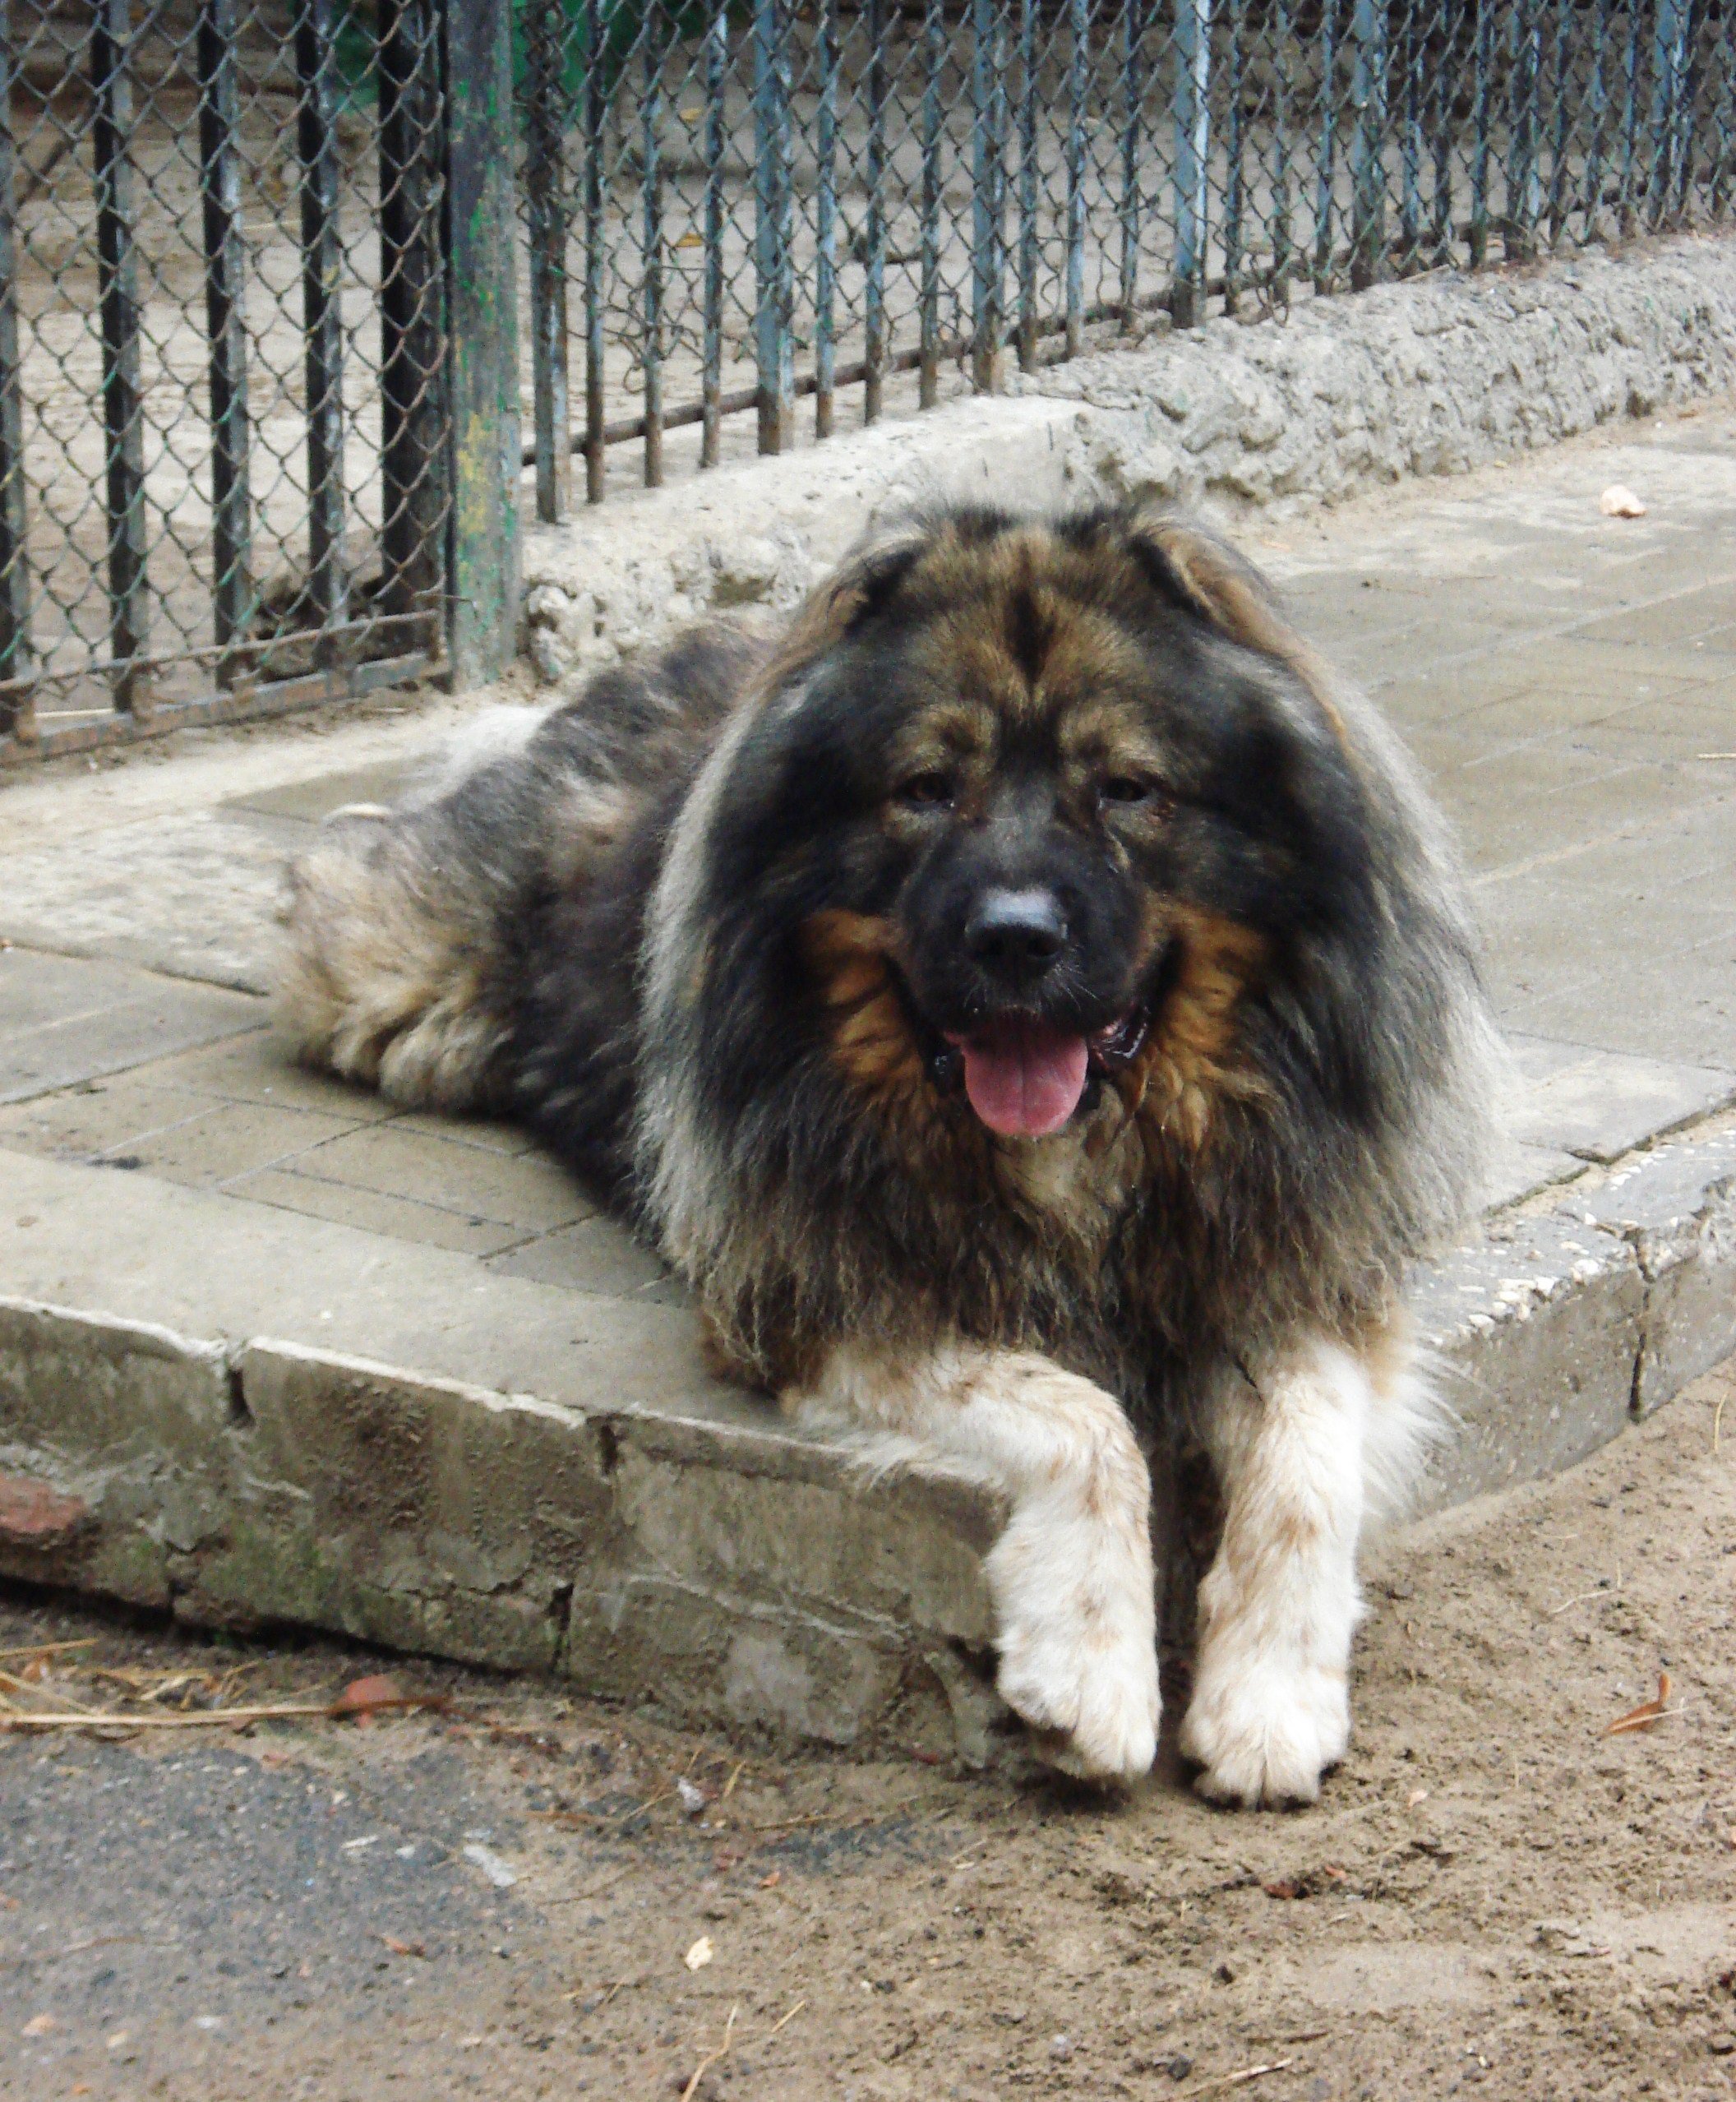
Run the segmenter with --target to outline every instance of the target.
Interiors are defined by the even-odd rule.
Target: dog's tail
[[[500,1105],[506,1092],[505,1056],[512,1029],[503,969],[506,930],[524,880],[523,751],[541,718],[538,710],[491,711],[524,720],[487,721],[446,757],[436,776],[397,810],[356,806],[328,818],[318,842],[289,867],[275,982],[276,1024],[295,1056],[367,1085],[405,1106],[469,1112]]]

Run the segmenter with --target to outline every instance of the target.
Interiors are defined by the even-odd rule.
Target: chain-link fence
[[[949,389],[992,389],[1009,357],[1023,367],[1077,354],[1090,336],[1192,324],[1215,307],[1282,309],[1290,298],[1452,266],[1478,266],[1728,216],[1736,170],[1736,56],[1729,0],[528,0],[519,28],[533,444],[538,515],[558,519],[571,501],[569,452],[582,456],[588,497],[602,497],[610,447],[638,443],[646,481],[661,482],[680,444],[699,467],[715,463],[750,417],[761,451],[790,444],[804,396],[823,436],[850,404],[872,423],[899,383],[924,407]]]
[[[646,481],[792,444],[810,400],[815,432],[975,389],[1099,341],[1449,266],[1480,266],[1729,217],[1736,178],[1736,24],[1732,0],[0,0],[0,760],[359,691],[428,669],[486,674],[512,642],[520,460],[544,520],[604,492],[612,448],[638,446]]]

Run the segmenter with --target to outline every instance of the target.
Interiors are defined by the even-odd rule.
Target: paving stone
[[[541,1233],[589,1216],[597,1208],[573,1180],[547,1157],[530,1152],[509,1156],[484,1146],[454,1143],[427,1130],[412,1131],[396,1121],[360,1130],[336,1139],[298,1163],[298,1173],[387,1195],[409,1198],[458,1214]]]
[[[210,986],[161,977],[110,961],[44,955],[22,948],[0,949],[0,1103],[17,1101],[89,1079],[140,1065],[186,1047],[258,1029],[264,1021],[260,1001]]]
[[[313,1111],[355,1125],[400,1119],[402,1113],[372,1090],[352,1084],[288,1062],[280,1043],[268,1029],[140,1068],[136,1078],[141,1084],[169,1087],[225,1101],[260,1102]]]
[[[518,1246],[524,1238],[524,1230],[401,1197],[279,1169],[267,1169],[229,1181],[226,1194],[395,1240],[484,1258]]]
[[[1591,1161],[1613,1162],[1655,1133],[1709,1112],[1736,1097],[1736,1074],[1604,1051],[1587,1051],[1581,1046],[1519,1035],[1512,1040],[1513,1055],[1525,1090],[1511,1121],[1516,1137],[1534,1146],[1552,1147]]]
[[[402,1111],[394,1119],[398,1129],[512,1157],[536,1153],[536,1140],[523,1127],[480,1117],[467,1118]]]
[[[1483,1192],[1482,1203],[1485,1210],[1498,1210],[1520,1201],[1550,1185],[1566,1181],[1585,1173],[1586,1162],[1563,1150],[1521,1143],[1510,1143],[1502,1148],[1500,1158]]]
[[[524,1243],[490,1259],[490,1269],[567,1288],[612,1296],[653,1296],[667,1304],[686,1304],[686,1293],[664,1264],[649,1249],[613,1220],[600,1216]]]

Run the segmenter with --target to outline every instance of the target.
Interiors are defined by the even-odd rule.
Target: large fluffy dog
[[[1159,1713],[1146,1441],[1185,1423],[1212,1458],[1224,1510],[1221,1543],[1200,1592],[1199,1656],[1181,1742],[1209,1795],[1252,1805],[1310,1798],[1345,1746],[1359,1530],[1414,1454],[1428,1420],[1396,1295],[1406,1260],[1458,1214],[1475,1176],[1490,1040],[1466,914],[1441,829],[1384,726],[1306,653],[1258,578],[1217,541],[1170,515],[1101,510],[1046,520],[959,510],[926,519],[852,560],[771,644],[706,628],[487,751],[412,808],[339,819],[294,872],[281,1009],[302,1055],[414,1104],[513,1108],[584,1175],[607,1185],[692,1283],[721,1364],[777,1392],[801,1420],[847,1428],[879,1463],[921,1458],[996,1484],[1012,1515],[990,1557],[1003,1693],[1063,1764],[1087,1776],[1133,1777],[1152,1762]]]

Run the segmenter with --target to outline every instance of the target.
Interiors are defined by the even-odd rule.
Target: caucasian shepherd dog
[[[770,642],[714,625],[589,687],[401,811],[340,816],[293,871],[280,1008],[301,1055],[417,1106],[512,1110],[632,1217],[692,1286],[718,1364],[885,1464],[921,1461],[995,1485],[1012,1514],[990,1558],[1002,1693],[1058,1763],[1085,1777],[1131,1781],[1152,1762],[1160,1712],[1147,1459],[1184,1428],[1212,1462],[1223,1522],[1199,1598],[1198,1665],[1180,1742],[1208,1796],[1251,1806],[1309,1800],[1346,1747],[1359,1532],[1416,1457],[1429,1420],[1397,1295],[1407,1260],[1460,1216],[1475,1187],[1492,1040],[1464,901],[1442,829],[1387,728],[1297,640],[1261,580],[1217,540],[1169,514],[1100,508],[1050,520],[959,508],[924,518],[852,559]]]

